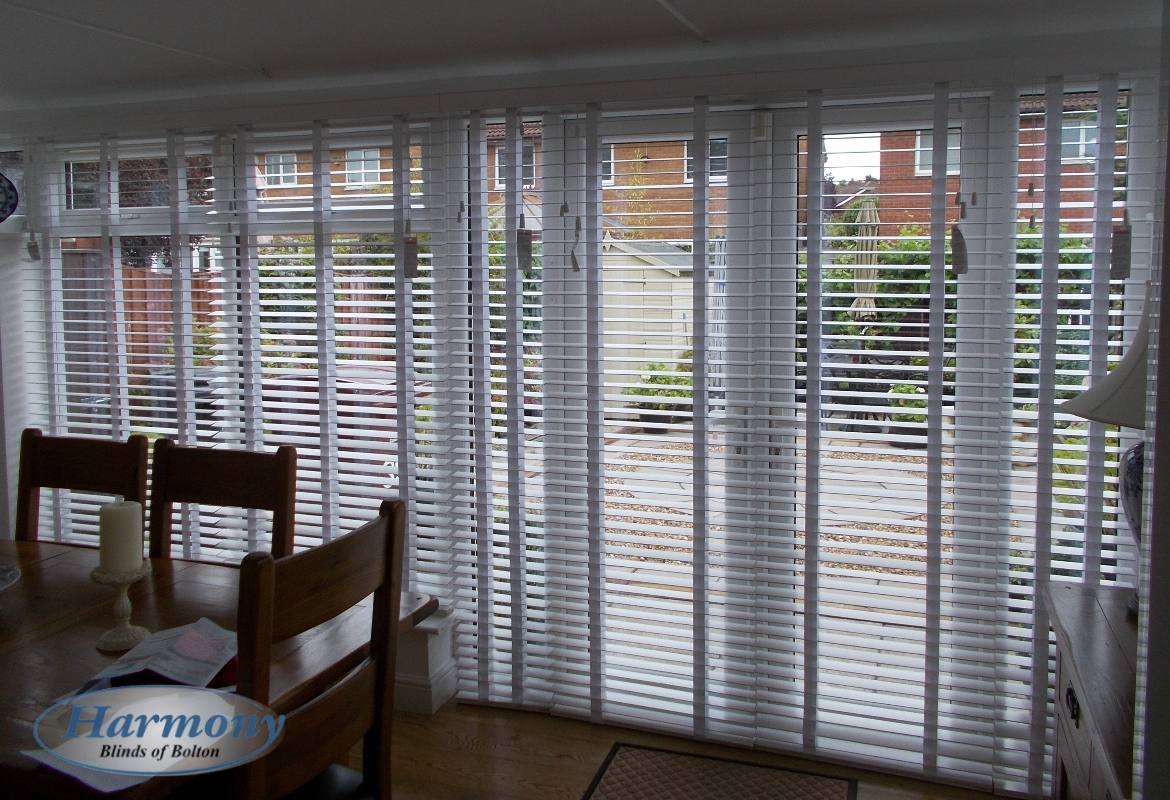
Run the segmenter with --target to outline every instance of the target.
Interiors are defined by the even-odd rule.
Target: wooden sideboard
[[[1127,800],[1131,797],[1137,637],[1137,621],[1126,613],[1126,601],[1134,590],[1104,586],[1094,587],[1053,581],[1042,589],[1057,639],[1053,800]]]

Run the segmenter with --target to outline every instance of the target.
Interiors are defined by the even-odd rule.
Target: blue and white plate
[[[0,566],[0,593],[18,581],[21,574],[20,569],[14,566]]]
[[[19,201],[19,197],[15,185],[6,177],[0,173],[0,222],[4,221],[16,211]]]

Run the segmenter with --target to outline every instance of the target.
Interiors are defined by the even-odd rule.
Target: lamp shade
[[[1143,313],[1140,324],[1124,357],[1110,373],[1076,397],[1061,404],[1061,411],[1091,420],[1143,430],[1145,425],[1148,330],[1147,315]]]

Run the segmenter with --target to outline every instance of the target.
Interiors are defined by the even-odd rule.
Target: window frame
[[[616,156],[615,143],[612,142],[602,143],[601,172],[601,182],[603,186],[611,186],[615,185],[616,175]]]
[[[93,211],[98,209],[98,193],[100,178],[100,163],[95,160],[90,161],[74,160],[67,159],[63,163],[63,210],[68,212],[79,211]],[[77,165],[92,165],[93,169],[92,184],[87,181],[83,181],[79,183]],[[84,204],[77,203],[78,197],[86,197],[90,199]],[[85,169],[86,174],[91,170]],[[78,191],[80,185],[82,192]]]
[[[263,163],[262,161],[264,183],[266,188],[281,188],[298,185],[298,161],[296,152],[272,152],[263,154]],[[271,172],[273,165],[279,167],[279,171]],[[289,166],[293,167],[291,172],[285,168]],[[291,158],[291,162],[287,161],[286,158]],[[274,182],[273,178],[280,179]]]
[[[708,152],[708,184],[725,184],[728,180],[729,165],[728,150],[728,136],[711,136],[707,139],[709,143]],[[694,162],[692,153],[693,139],[685,139],[684,144],[684,167],[683,184],[693,184]],[[721,142],[725,151],[723,155],[715,155],[710,152],[715,146],[716,142]],[[713,166],[717,159],[722,160],[724,166],[718,172]]]
[[[344,169],[344,183],[347,189],[359,189],[383,184],[381,163],[382,159],[380,148],[353,148],[345,150]],[[362,165],[356,169],[351,166],[356,163]],[[372,170],[368,168],[371,163],[375,166]],[[368,179],[372,174],[373,180]]]
[[[931,178],[933,173],[931,160],[932,156],[933,130],[917,129],[915,133],[914,162],[914,177],[919,178]],[[946,173],[948,177],[961,175],[962,131],[961,127],[948,127],[947,158],[947,168]],[[956,153],[957,158],[953,165],[949,156],[952,151]],[[923,144],[927,136],[932,144]],[[956,140],[952,146],[952,136]],[[926,165],[922,164],[925,157]]]
[[[537,181],[536,170],[535,143],[522,142],[522,155],[521,174],[523,189],[535,189]],[[494,190],[503,190],[507,188],[503,173],[504,164],[503,157],[506,147],[503,142],[496,146],[493,162],[494,175],[492,181]],[[532,177],[530,181],[525,177],[524,173],[529,166],[532,171]],[[532,158],[529,163],[525,156],[531,150]]]
[[[1099,146],[1097,112],[1078,112],[1074,115],[1062,117],[1061,146],[1061,162],[1066,164],[1071,163],[1091,163],[1096,160]],[[1069,142],[1066,134],[1071,131],[1076,131],[1078,135],[1077,141]],[[1068,155],[1065,149],[1070,147],[1075,147],[1077,151],[1076,155]]]

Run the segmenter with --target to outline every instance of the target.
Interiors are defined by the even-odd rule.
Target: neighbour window
[[[69,210],[97,208],[98,168],[98,162],[65,162],[65,207]]]
[[[611,186],[614,182],[614,175],[615,153],[614,144],[611,143],[602,145],[601,163],[601,168],[602,184]]]
[[[929,177],[932,173],[933,131],[921,130],[916,132],[915,155],[915,176],[920,177]],[[947,175],[960,175],[960,144],[961,138],[960,129],[954,128],[948,130],[947,161]]]
[[[728,140],[724,138],[712,138],[709,143],[709,181],[714,182],[726,182],[728,171]],[[685,164],[685,178],[687,182],[693,181],[694,173],[694,164],[691,140],[686,140]]]
[[[1062,161],[1082,161],[1095,159],[1097,155],[1097,123],[1095,114],[1064,118],[1062,125],[1062,144],[1061,153]]]
[[[376,148],[356,149],[346,151],[345,182],[347,186],[365,186],[380,183],[380,151]]]
[[[170,203],[168,180],[168,164],[166,158],[138,158],[119,160],[117,174],[118,201],[121,208],[167,207]]]
[[[295,153],[271,153],[265,155],[264,168],[265,183],[269,187],[273,187],[297,184],[297,162]]]
[[[534,188],[536,183],[535,156],[535,145],[525,143],[522,147],[522,178],[524,188],[529,189]],[[506,188],[505,172],[506,160],[506,147],[500,144],[495,151],[496,189]]]
[[[122,159],[111,165],[111,191],[115,193],[119,208],[162,208],[170,205],[169,171],[167,159],[163,157]],[[98,161],[66,161],[64,165],[64,209],[69,210],[95,209],[99,202],[100,166]],[[206,155],[192,155],[185,158],[187,199],[190,205],[207,205],[211,203],[211,174],[210,157]]]

